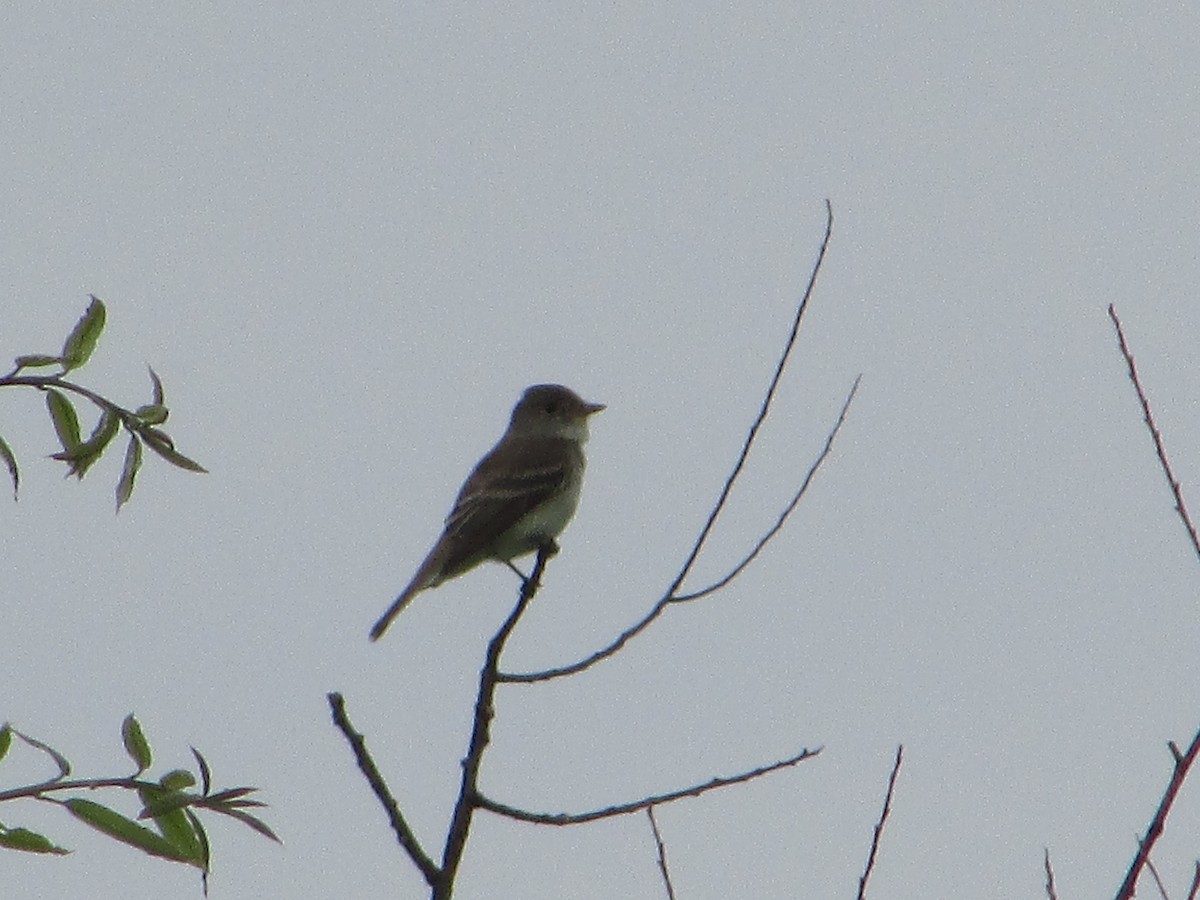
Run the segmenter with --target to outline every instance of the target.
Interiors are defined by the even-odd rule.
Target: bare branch
[[[863,874],[860,879],[858,894],[858,900],[865,900],[867,884],[874,867],[881,837],[884,827],[889,816],[897,778],[902,763],[903,745],[897,747],[895,761],[889,779],[883,807],[879,818],[874,828],[869,855]]]
[[[1163,795],[1158,808],[1144,836],[1139,842],[1138,851],[1116,896],[1118,900],[1129,900],[1134,897],[1137,882],[1143,868],[1147,866],[1153,846],[1163,831],[1166,819],[1178,793],[1190,770],[1200,752],[1200,732],[1199,730],[1181,759],[1175,762],[1169,783]]]
[[[1200,891],[1200,861],[1196,861],[1194,873],[1187,897],[1187,900],[1196,900],[1197,896]]]
[[[748,433],[738,457],[702,530],[685,562],[667,592],[667,596],[675,596],[698,557],[728,499],[734,485],[743,469],[759,430],[767,417],[783,373],[797,339],[802,319],[812,292],[831,238],[833,220],[831,204],[826,200],[827,219],[825,233],[805,291],[797,308],[789,334],[757,416]]]
[[[857,390],[861,375],[856,379],[822,451],[809,470],[800,488],[773,525],[759,540],[749,553],[722,579],[698,591],[682,594],[680,590],[706,543],[743,469],[760,430],[769,413],[784,371],[795,345],[804,313],[812,293],[831,239],[833,221],[831,204],[826,200],[827,221],[825,232],[805,290],[796,309],[791,329],[757,415],[748,432],[738,456],[700,533],[684,563],[665,593],[642,619],[625,630],[607,646],[572,664],[532,673],[501,673],[499,677],[502,682],[523,683],[546,681],[577,673],[615,654],[662,615],[670,605],[694,600],[709,595],[729,583],[757,558],[766,545],[778,534],[830,452],[833,441],[845,420],[849,406]]]
[[[775,524],[762,536],[748,555],[722,578],[702,590],[686,594],[677,595],[670,598],[670,603],[680,603],[702,598],[726,586],[757,558],[760,553],[782,528],[809,487],[819,469],[831,452],[833,442],[845,421],[849,407],[855,396],[862,377],[861,373],[856,378],[848,395],[819,455],[810,467],[799,488],[778,518]]]
[[[334,723],[348,740],[360,769],[383,807],[400,844],[431,886],[435,884],[440,876],[440,869],[425,852],[401,812],[386,783],[379,772],[365,745],[365,738],[353,728],[346,714],[344,700],[340,693],[333,692],[327,695],[331,709]]]
[[[1058,900],[1055,887],[1054,875],[1052,867],[1048,848],[1044,848],[1044,867],[1046,875],[1046,880],[1045,887],[1047,896],[1047,900]]]
[[[658,864],[669,900],[677,900],[675,895],[666,858],[665,848],[657,822],[655,818],[653,805],[645,809],[650,822],[657,850]]]
[[[1160,432],[1155,422],[1147,397],[1140,380],[1132,354],[1128,345],[1114,305],[1109,304],[1108,313],[1115,327],[1121,352],[1127,364],[1129,376],[1134,386],[1143,411],[1143,416],[1151,435],[1160,464],[1175,499],[1177,512],[1182,520],[1197,556],[1200,557],[1200,538],[1187,510],[1182,493],[1180,484],[1171,467]]]
[[[821,747],[814,750],[805,749],[795,756],[752,770],[728,777],[716,777],[705,783],[662,794],[646,797],[626,803],[581,813],[542,813],[529,811],[503,804],[481,795],[477,799],[479,808],[517,820],[537,824],[560,826],[580,824],[633,813],[687,797],[697,797],[707,792],[731,785],[750,781],[772,772],[789,767],[816,756],[821,752]]]

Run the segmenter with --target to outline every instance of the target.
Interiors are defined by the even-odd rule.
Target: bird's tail
[[[372,627],[370,631],[370,640],[375,641],[381,637],[394,619],[421,589],[421,586],[414,584],[401,593],[388,609]]]

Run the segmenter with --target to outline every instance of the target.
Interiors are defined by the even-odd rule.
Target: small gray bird
[[[588,436],[588,418],[606,406],[585,401],[562,385],[536,385],[528,388],[514,407],[508,429],[489,453],[479,462],[462,487],[440,537],[402,593],[370,630],[371,640],[377,640],[407,603],[419,592],[467,572],[484,561],[495,560],[511,564],[512,559],[551,545],[573,516],[578,502],[585,468],[583,446]]]

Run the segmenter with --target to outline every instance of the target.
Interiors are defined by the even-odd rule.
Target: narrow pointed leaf
[[[139,849],[151,855],[182,862],[195,862],[182,850],[157,833],[146,828],[105,806],[83,798],[72,798],[63,802],[69,811],[83,822],[117,840]]]
[[[0,761],[2,761],[11,746],[12,736],[12,730],[6,722],[3,726],[0,726]]]
[[[257,791],[259,789],[252,787],[239,787],[220,791],[209,796],[210,801],[221,803],[241,798]]]
[[[158,406],[164,406],[164,392],[161,380],[152,368],[148,367],[149,372],[152,383],[152,387],[153,395],[152,404]]]
[[[156,429],[149,428],[139,431],[148,447],[161,457],[177,467],[190,471],[201,473],[207,473],[206,469],[198,463],[175,451],[169,437]]]
[[[95,348],[97,342],[104,327],[106,315],[104,304],[93,295],[88,308],[72,330],[64,343],[61,360],[64,372],[78,368],[87,362]]]
[[[152,815],[162,837],[166,840],[191,862],[199,863],[203,856],[201,844],[182,806]],[[139,794],[147,808],[152,807],[159,800],[169,797],[169,792],[151,787],[140,787]]]
[[[13,486],[14,501],[17,500],[19,487],[19,471],[15,457],[8,443],[0,436],[0,458],[2,458],[8,470]]]
[[[124,748],[137,767],[134,777],[148,769],[152,763],[152,752],[139,723],[131,712],[123,721],[121,731]]]
[[[59,769],[59,775],[53,781],[64,779],[71,774],[71,766],[68,760],[59,752],[44,742],[28,736],[15,729],[11,729],[12,733],[30,746],[42,751],[51,757]]]
[[[240,810],[223,807],[212,807],[215,811],[239,820],[261,834],[278,843],[283,844],[278,837],[266,824],[256,817]]]
[[[200,847],[200,859],[204,872],[207,873],[210,867],[210,846],[206,832],[199,818],[193,813],[191,809],[185,809],[184,811],[193,828]]]
[[[79,420],[74,406],[64,394],[54,389],[47,389],[46,394],[46,401],[48,410],[58,437],[64,451],[72,451],[82,443]]]
[[[54,356],[39,354],[31,354],[17,357],[15,361],[15,366],[17,370],[25,368],[36,368],[62,364],[62,358],[58,356]]]
[[[121,476],[116,489],[116,503],[118,511],[130,499],[134,486],[136,476],[140,468],[142,460],[142,445],[136,434],[131,433]]]
[[[202,796],[208,796],[211,786],[211,771],[205,759],[199,751],[193,746],[191,749],[198,764],[201,778]]]
[[[54,844],[47,838],[40,834],[24,828],[0,829],[0,847],[28,852],[56,854],[67,854],[71,851]]]

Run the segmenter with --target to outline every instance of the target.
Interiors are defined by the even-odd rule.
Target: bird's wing
[[[504,441],[482,459],[465,483],[446,521],[444,539],[449,543],[449,553],[442,566],[443,575],[450,576],[459,565],[469,562],[469,551],[489,546],[524,516],[554,496],[570,479],[575,462],[571,454],[578,451],[572,441],[541,439],[525,442]]]

